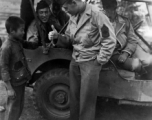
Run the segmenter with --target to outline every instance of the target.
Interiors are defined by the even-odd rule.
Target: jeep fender
[[[47,63],[51,62],[51,61],[56,61],[59,63],[55,63],[57,64],[61,64],[61,65],[63,64],[64,66],[64,62],[62,64],[62,60],[63,61],[70,61],[72,57],[72,50],[61,48],[50,48],[49,53],[50,54],[45,55],[44,53],[43,55],[42,47],[38,47],[37,49],[33,50],[24,49],[25,55],[27,60],[28,66],[31,72],[32,76],[34,75],[37,70],[39,70],[40,67],[43,66],[46,68],[44,69],[48,69],[48,66],[51,69],[51,65],[49,66],[48,65]],[[56,64],[54,63],[56,62],[52,62],[53,64],[54,65]]]

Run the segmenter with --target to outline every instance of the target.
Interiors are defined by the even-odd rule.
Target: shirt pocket
[[[84,48],[89,48],[93,46],[94,44],[90,38],[88,34],[86,34],[83,38],[83,39],[82,43]]]
[[[13,69],[13,71],[20,71],[23,67],[24,65],[22,61],[20,61],[22,60],[18,61],[14,64]]]
[[[11,67],[12,65],[12,70],[15,71],[20,71],[20,68],[21,70],[24,66],[24,58],[25,58],[23,54],[24,54],[22,49],[18,48],[17,47],[14,51],[13,57],[12,59],[12,63]]]

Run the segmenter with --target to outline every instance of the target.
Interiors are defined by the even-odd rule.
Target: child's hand
[[[2,106],[0,106],[0,112],[6,111],[4,110],[6,109]]]
[[[14,89],[12,87],[10,81],[6,81],[5,83],[7,88],[8,96],[9,98],[14,99],[16,94],[15,93]]]
[[[16,95],[14,90],[12,89],[8,89],[8,96],[10,99],[14,99]]]

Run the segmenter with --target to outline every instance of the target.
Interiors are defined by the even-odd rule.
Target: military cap
[[[117,6],[117,0],[101,0],[102,2],[103,8],[116,8]]]
[[[42,0],[37,3],[36,11],[40,10],[38,9],[48,8],[49,8],[49,7],[48,3],[44,0]]]
[[[65,4],[67,2],[73,1],[71,0],[55,0],[55,2],[61,5]]]

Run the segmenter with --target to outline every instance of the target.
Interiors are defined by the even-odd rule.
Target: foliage
[[[130,19],[131,23],[134,25],[135,25],[141,21],[144,21],[145,17],[145,15],[141,9],[140,10],[141,5],[139,4],[136,3],[138,2],[130,2],[122,0],[120,1],[118,1],[118,7],[117,12],[122,15],[125,16]]]

